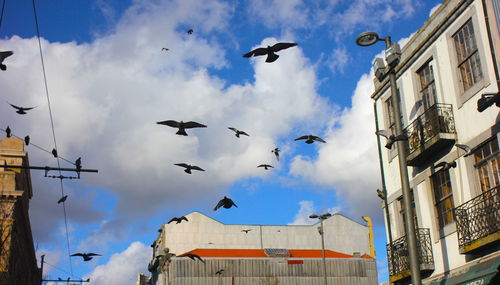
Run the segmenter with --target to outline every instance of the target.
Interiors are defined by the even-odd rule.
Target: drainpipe
[[[376,258],[375,253],[374,242],[373,227],[371,218],[367,216],[362,216],[362,219],[366,221],[369,229],[369,236],[370,250],[370,254],[374,259]]]
[[[382,188],[385,213],[387,226],[388,231],[389,245],[391,249],[391,254],[392,255],[388,256],[391,262],[394,266],[392,250],[392,242],[393,242],[391,225],[388,206],[386,185],[385,174],[383,164],[382,152],[381,145],[380,136],[377,135],[377,142],[379,159],[379,163],[381,175]],[[376,105],[377,101],[374,101],[374,110],[376,129],[377,133],[380,129],[378,119],[378,114]]]
[[[487,32],[489,42],[489,46],[491,51],[492,58],[496,81],[497,83],[497,90],[499,90],[500,88],[500,77],[498,68],[497,64],[497,60],[491,34],[491,28],[489,23],[489,19],[486,6],[485,0],[482,1],[483,10]],[[500,45],[499,48],[500,50]]]

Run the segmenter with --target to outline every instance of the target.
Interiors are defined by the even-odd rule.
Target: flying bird
[[[6,136],[7,138],[11,137],[12,133],[11,135],[11,130],[9,126],[8,125],[5,131],[6,132]]]
[[[472,150],[468,145],[462,144],[455,144],[457,147],[465,151],[466,152],[464,156],[465,157],[467,157],[473,154]]]
[[[186,254],[181,255],[178,257],[187,257],[193,260],[196,260],[197,259],[202,262],[205,263],[205,261],[199,256],[195,254],[188,253]]]
[[[187,34],[191,34],[189,35],[193,34],[194,30],[193,32],[193,29],[189,29],[188,31],[187,29]]]
[[[224,198],[218,202],[219,203],[215,206],[214,211],[215,211],[221,207],[223,207],[227,209],[231,208],[233,206],[237,207],[237,206],[231,199],[224,196]]]
[[[305,135],[295,139],[295,141],[301,140],[305,139],[307,144],[311,144],[315,141],[322,142],[322,143],[326,143],[326,141],[325,141],[319,137],[312,135]]]
[[[177,225],[178,224],[181,223],[183,220],[188,221],[190,221],[184,216],[178,218],[176,217],[172,218],[168,223],[169,225],[170,223],[175,221]]]
[[[231,127],[229,127],[227,128],[235,132],[235,136],[239,138],[241,136],[239,135],[244,135],[248,136],[250,135],[246,133],[246,132],[238,130],[238,129]]]
[[[260,56],[267,55],[266,62],[270,63],[275,61],[277,60],[279,56],[275,53],[281,50],[296,46],[297,46],[297,43],[277,43],[277,44],[263,48],[263,47],[255,49],[243,55],[243,57],[250,58],[248,57],[256,56]]]
[[[1,51],[0,54],[0,69],[4,71],[7,70],[7,67],[3,62],[6,58],[14,54],[13,51]]]
[[[408,137],[404,134],[403,134],[396,136],[392,134],[385,130],[378,130],[380,131],[376,131],[375,134],[387,138],[387,142],[385,146],[388,149],[392,149],[393,144],[397,141],[403,141],[408,139]]]
[[[101,256],[100,254],[92,253],[76,253],[69,256],[80,256],[82,257],[84,261],[90,261],[93,257],[94,256]]]
[[[270,152],[274,153],[278,161],[279,161],[279,152],[280,152],[279,148],[276,148]]]
[[[178,128],[178,130],[175,134],[186,136],[188,135],[185,130],[191,128],[204,128],[208,126],[192,121],[186,122],[181,121],[179,122],[172,120],[165,120],[167,121],[157,122],[157,124],[166,125],[174,128]]]
[[[243,230],[241,231],[247,234],[249,231],[252,231],[252,229],[245,229]]]
[[[164,51],[168,51],[170,49],[166,48],[162,48],[162,52],[164,49]]]
[[[438,171],[446,171],[450,169],[451,168],[456,168],[457,164],[456,161],[454,161],[450,163],[444,161],[437,164],[433,167],[435,171],[438,168],[442,168]]]
[[[59,204],[65,202],[67,200],[68,196],[69,195],[65,195],[63,196],[59,199],[57,203]]]
[[[256,167],[259,167],[257,168],[262,167],[266,170],[268,170],[268,168],[275,168],[273,166],[266,164],[262,164]]]
[[[10,103],[8,104],[10,105],[18,111],[15,112],[22,115],[27,114],[26,111],[36,108],[37,107],[21,107],[14,105]]]
[[[25,145],[29,145],[30,141],[30,138],[28,134],[26,137],[25,135],[24,142],[25,140]]]
[[[54,148],[51,152],[56,159],[58,156],[57,150]]]
[[[192,173],[191,170],[205,171],[205,170],[199,167],[194,165],[190,165],[185,163],[176,163],[178,164],[173,164],[177,166],[183,167],[185,168],[184,172],[190,174]]]
[[[221,269],[216,272],[214,273],[217,275],[221,275],[224,271],[224,269]]]

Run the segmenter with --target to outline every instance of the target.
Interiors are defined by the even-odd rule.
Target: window
[[[436,89],[434,77],[433,70],[432,60],[431,60],[418,70],[417,73],[420,83],[419,90],[420,88],[420,97],[422,101],[425,110],[429,109],[432,106],[437,102],[436,95]]]
[[[474,152],[475,167],[478,174],[480,184],[480,188],[482,192],[484,192],[499,185],[500,183],[500,156],[498,143],[498,139],[495,137],[494,139],[488,142],[479,148]]]
[[[435,199],[435,204],[437,211],[437,217],[440,228],[442,228],[450,223],[454,222],[453,208],[454,208],[453,196],[452,191],[450,175],[448,170],[444,171],[441,170],[435,173],[432,177],[432,183]]]
[[[481,66],[479,54],[474,34],[474,29],[470,18],[453,36],[453,39],[457,56],[458,66],[460,77],[464,91],[468,90],[475,84],[482,79],[483,75],[481,70]]]

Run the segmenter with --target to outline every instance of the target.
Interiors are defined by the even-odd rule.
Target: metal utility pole
[[[320,227],[318,227],[318,231],[321,237],[322,247],[323,271],[324,269],[324,284],[327,285],[328,283],[327,275],[326,260],[325,248],[324,239],[324,231],[323,220],[324,220],[330,217],[331,215],[330,213],[326,213],[320,216],[319,216],[315,214],[310,215],[309,218],[318,218],[320,221]]]

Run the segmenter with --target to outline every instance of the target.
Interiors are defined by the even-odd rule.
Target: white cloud
[[[308,8],[302,0],[252,0],[250,3],[250,11],[252,16],[256,17],[269,27],[275,27],[279,25],[287,26],[291,28],[303,27],[308,25]]]
[[[442,3],[439,3],[437,4],[433,7],[431,9],[429,13],[429,17],[431,17],[434,12],[440,7]]]
[[[350,60],[348,52],[346,48],[344,47],[340,47],[334,49],[331,54],[327,61],[327,64],[330,69],[333,73],[339,72],[343,73],[345,67],[349,61]]]
[[[324,211],[318,211],[312,201],[310,201],[304,200],[299,202],[300,207],[295,217],[293,222],[289,223],[289,225],[308,225],[313,224],[317,222],[317,220],[308,217],[312,214],[322,214],[327,212],[331,214],[334,214],[339,212],[342,208],[343,207],[337,206],[325,209]]]
[[[111,285],[134,284],[137,280],[137,274],[147,272],[147,267],[152,255],[151,248],[139,242],[133,242],[127,249],[120,253],[113,254],[106,264],[97,266],[92,273],[85,277],[84,279],[90,278],[91,284],[100,285]]]

